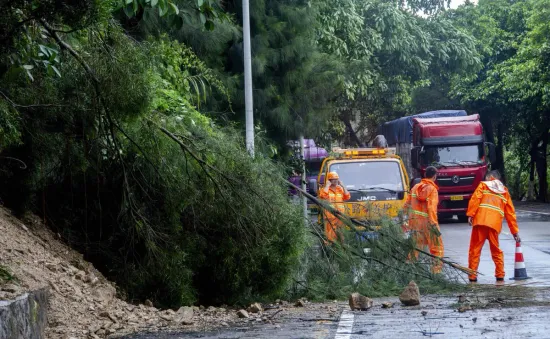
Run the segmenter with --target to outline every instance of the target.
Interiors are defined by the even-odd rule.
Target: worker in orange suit
[[[495,275],[497,282],[503,283],[505,274],[503,252],[499,247],[499,235],[501,231],[504,217],[515,240],[520,243],[519,231],[514,207],[510,196],[507,189],[500,180],[500,173],[497,171],[491,171],[486,176],[486,181],[483,181],[479,184],[470,200],[467,212],[472,229],[469,252],[469,268],[474,271],[477,271],[480,259],[482,248],[486,240],[489,240],[491,254],[495,265]],[[472,273],[469,277],[470,282],[477,282],[477,275]]]
[[[319,197],[331,203],[332,206],[343,213],[344,211],[344,207],[341,203],[350,199],[351,195],[340,180],[338,174],[335,172],[329,172],[327,176],[326,184],[324,188],[320,190]],[[327,211],[324,212],[325,228],[325,236],[329,242],[334,242],[339,237],[341,239],[341,235],[336,235],[339,233],[339,229],[343,226],[341,221],[331,213]]]
[[[404,229],[410,232],[418,247],[422,249],[428,247],[431,254],[439,258],[443,257],[444,249],[437,217],[437,207],[439,202],[438,193],[438,187],[436,183],[437,173],[437,169],[432,166],[428,166],[425,172],[425,178],[419,183],[413,187],[405,205],[405,211],[408,211],[408,226]],[[439,260],[433,260],[432,273],[440,273],[442,268],[442,262]],[[415,252],[415,258],[419,252]]]

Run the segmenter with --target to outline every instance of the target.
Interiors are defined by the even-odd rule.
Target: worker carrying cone
[[[505,277],[503,252],[499,247],[499,235],[501,231],[503,219],[506,218],[508,226],[519,247],[520,240],[519,233],[515,211],[512,201],[507,189],[500,180],[500,173],[497,171],[491,171],[486,176],[486,181],[481,182],[472,196],[469,203],[467,214],[472,230],[469,252],[469,268],[473,271],[477,271],[480,259],[480,255],[485,241],[489,240],[491,254],[495,265],[495,275],[497,282],[503,282]],[[477,275],[473,273],[469,275],[470,282],[477,282]]]

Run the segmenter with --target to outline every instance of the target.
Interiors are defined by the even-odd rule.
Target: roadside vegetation
[[[363,247],[353,236],[345,248],[328,253],[315,233],[320,232],[315,225],[304,227],[300,209],[289,201],[284,180],[292,170],[285,142],[303,133],[325,145],[335,142],[356,147],[371,141],[380,122],[424,110],[460,108],[481,113],[488,140],[497,143],[497,168],[503,170],[516,198],[526,194],[529,182],[538,184],[533,193],[540,201],[547,201],[547,150],[550,126],[549,71],[550,0],[468,2],[456,10],[449,10],[443,1],[343,0],[298,1],[284,0],[251,1],[254,97],[257,143],[255,159],[246,152],[242,135],[244,118],[241,2],[237,1],[193,0],[55,1],[13,0],[0,4],[0,199],[17,214],[31,211],[117,284],[130,301],[154,300],[156,305],[171,307],[199,302],[207,304],[246,303],[252,300],[302,295],[334,298],[356,289],[371,296],[392,293],[414,278],[422,288],[452,288],[454,282],[430,276],[425,262],[406,264],[407,244],[392,243],[401,230],[387,224],[393,235],[372,243],[369,261],[359,256]],[[359,272],[365,272],[360,282],[353,282]]]

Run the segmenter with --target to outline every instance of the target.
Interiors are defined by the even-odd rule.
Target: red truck
[[[419,182],[428,166],[434,166],[438,168],[438,174],[437,183],[439,187],[439,197],[438,214],[442,219],[456,215],[460,221],[467,221],[466,212],[469,200],[477,186],[484,178],[490,162],[494,162],[494,145],[485,142],[482,125],[477,114],[468,116],[465,111],[433,111],[403,118],[388,122],[381,126],[381,133],[385,136],[389,144],[397,147],[397,154],[404,158],[408,173],[411,178],[411,186]]]

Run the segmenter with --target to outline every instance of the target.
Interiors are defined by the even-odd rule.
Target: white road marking
[[[354,314],[348,310],[347,309],[342,312],[335,337],[335,339],[349,339],[351,336],[353,327],[354,319]]]

